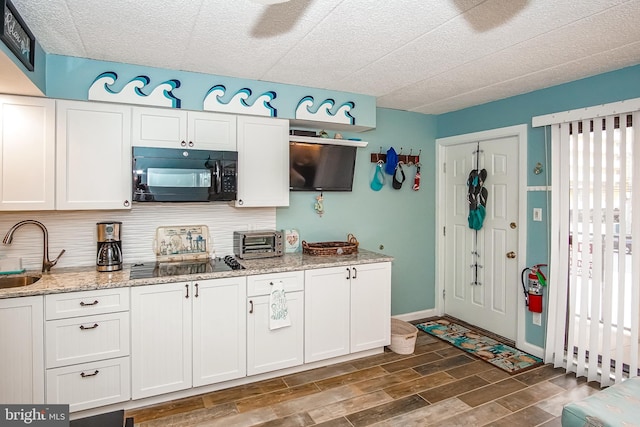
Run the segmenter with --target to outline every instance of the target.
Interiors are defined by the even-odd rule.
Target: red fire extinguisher
[[[536,313],[542,313],[543,287],[546,286],[546,278],[540,269],[548,264],[537,264],[533,266],[525,268],[522,272],[521,277],[522,284],[525,295],[525,300],[528,307],[529,311]],[[524,276],[528,271],[527,282],[525,285]]]

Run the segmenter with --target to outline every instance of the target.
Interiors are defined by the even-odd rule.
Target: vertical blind
[[[592,381],[599,381],[604,386],[638,374],[638,338],[640,298],[640,251],[633,249],[633,236],[640,236],[640,183],[633,185],[635,180],[640,179],[640,151],[635,146],[640,143],[640,113],[636,112],[631,115],[615,115],[552,125],[552,184],[551,203],[552,207],[550,260],[549,313],[545,353],[545,360]]]

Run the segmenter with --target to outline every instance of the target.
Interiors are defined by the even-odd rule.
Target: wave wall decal
[[[318,121],[351,125],[355,125],[355,118],[350,114],[350,110],[355,107],[355,103],[350,101],[346,102],[335,108],[335,101],[332,99],[327,99],[321,102],[317,108],[313,108],[315,99],[311,96],[304,96],[299,102],[295,114],[295,119]]]
[[[89,89],[88,94],[88,100],[115,102],[128,103],[176,108],[180,108],[182,102],[173,94],[173,90],[180,87],[180,81],[174,79],[166,81],[158,85],[148,94],[143,91],[149,85],[150,81],[149,77],[141,75],[134,78],[129,82],[118,92],[114,91],[112,87],[115,83],[118,77],[116,73],[111,71],[103,73],[96,77]]]
[[[229,101],[223,103],[222,99],[228,91],[224,85],[215,85],[207,93],[203,101],[203,110],[254,115],[272,117],[277,117],[277,110],[269,104],[278,95],[273,91],[265,92],[259,96],[250,105],[248,100],[252,94],[251,88],[244,88],[237,91]]]

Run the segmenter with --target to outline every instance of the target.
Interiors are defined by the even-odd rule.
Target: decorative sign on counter
[[[158,227],[156,230],[156,238],[154,243],[156,256],[157,260],[163,262],[183,261],[205,259],[210,258],[211,242],[208,227],[205,225],[188,225],[186,226],[180,226]]]
[[[16,10],[13,4],[8,0],[1,0],[2,2],[4,21],[0,38],[4,43],[16,56],[30,72],[34,70],[35,48],[35,38]]]

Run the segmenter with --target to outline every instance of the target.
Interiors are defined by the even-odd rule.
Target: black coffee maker
[[[122,269],[122,260],[123,262],[120,234],[122,222],[99,222],[97,225],[97,271],[106,272],[117,271]]]

